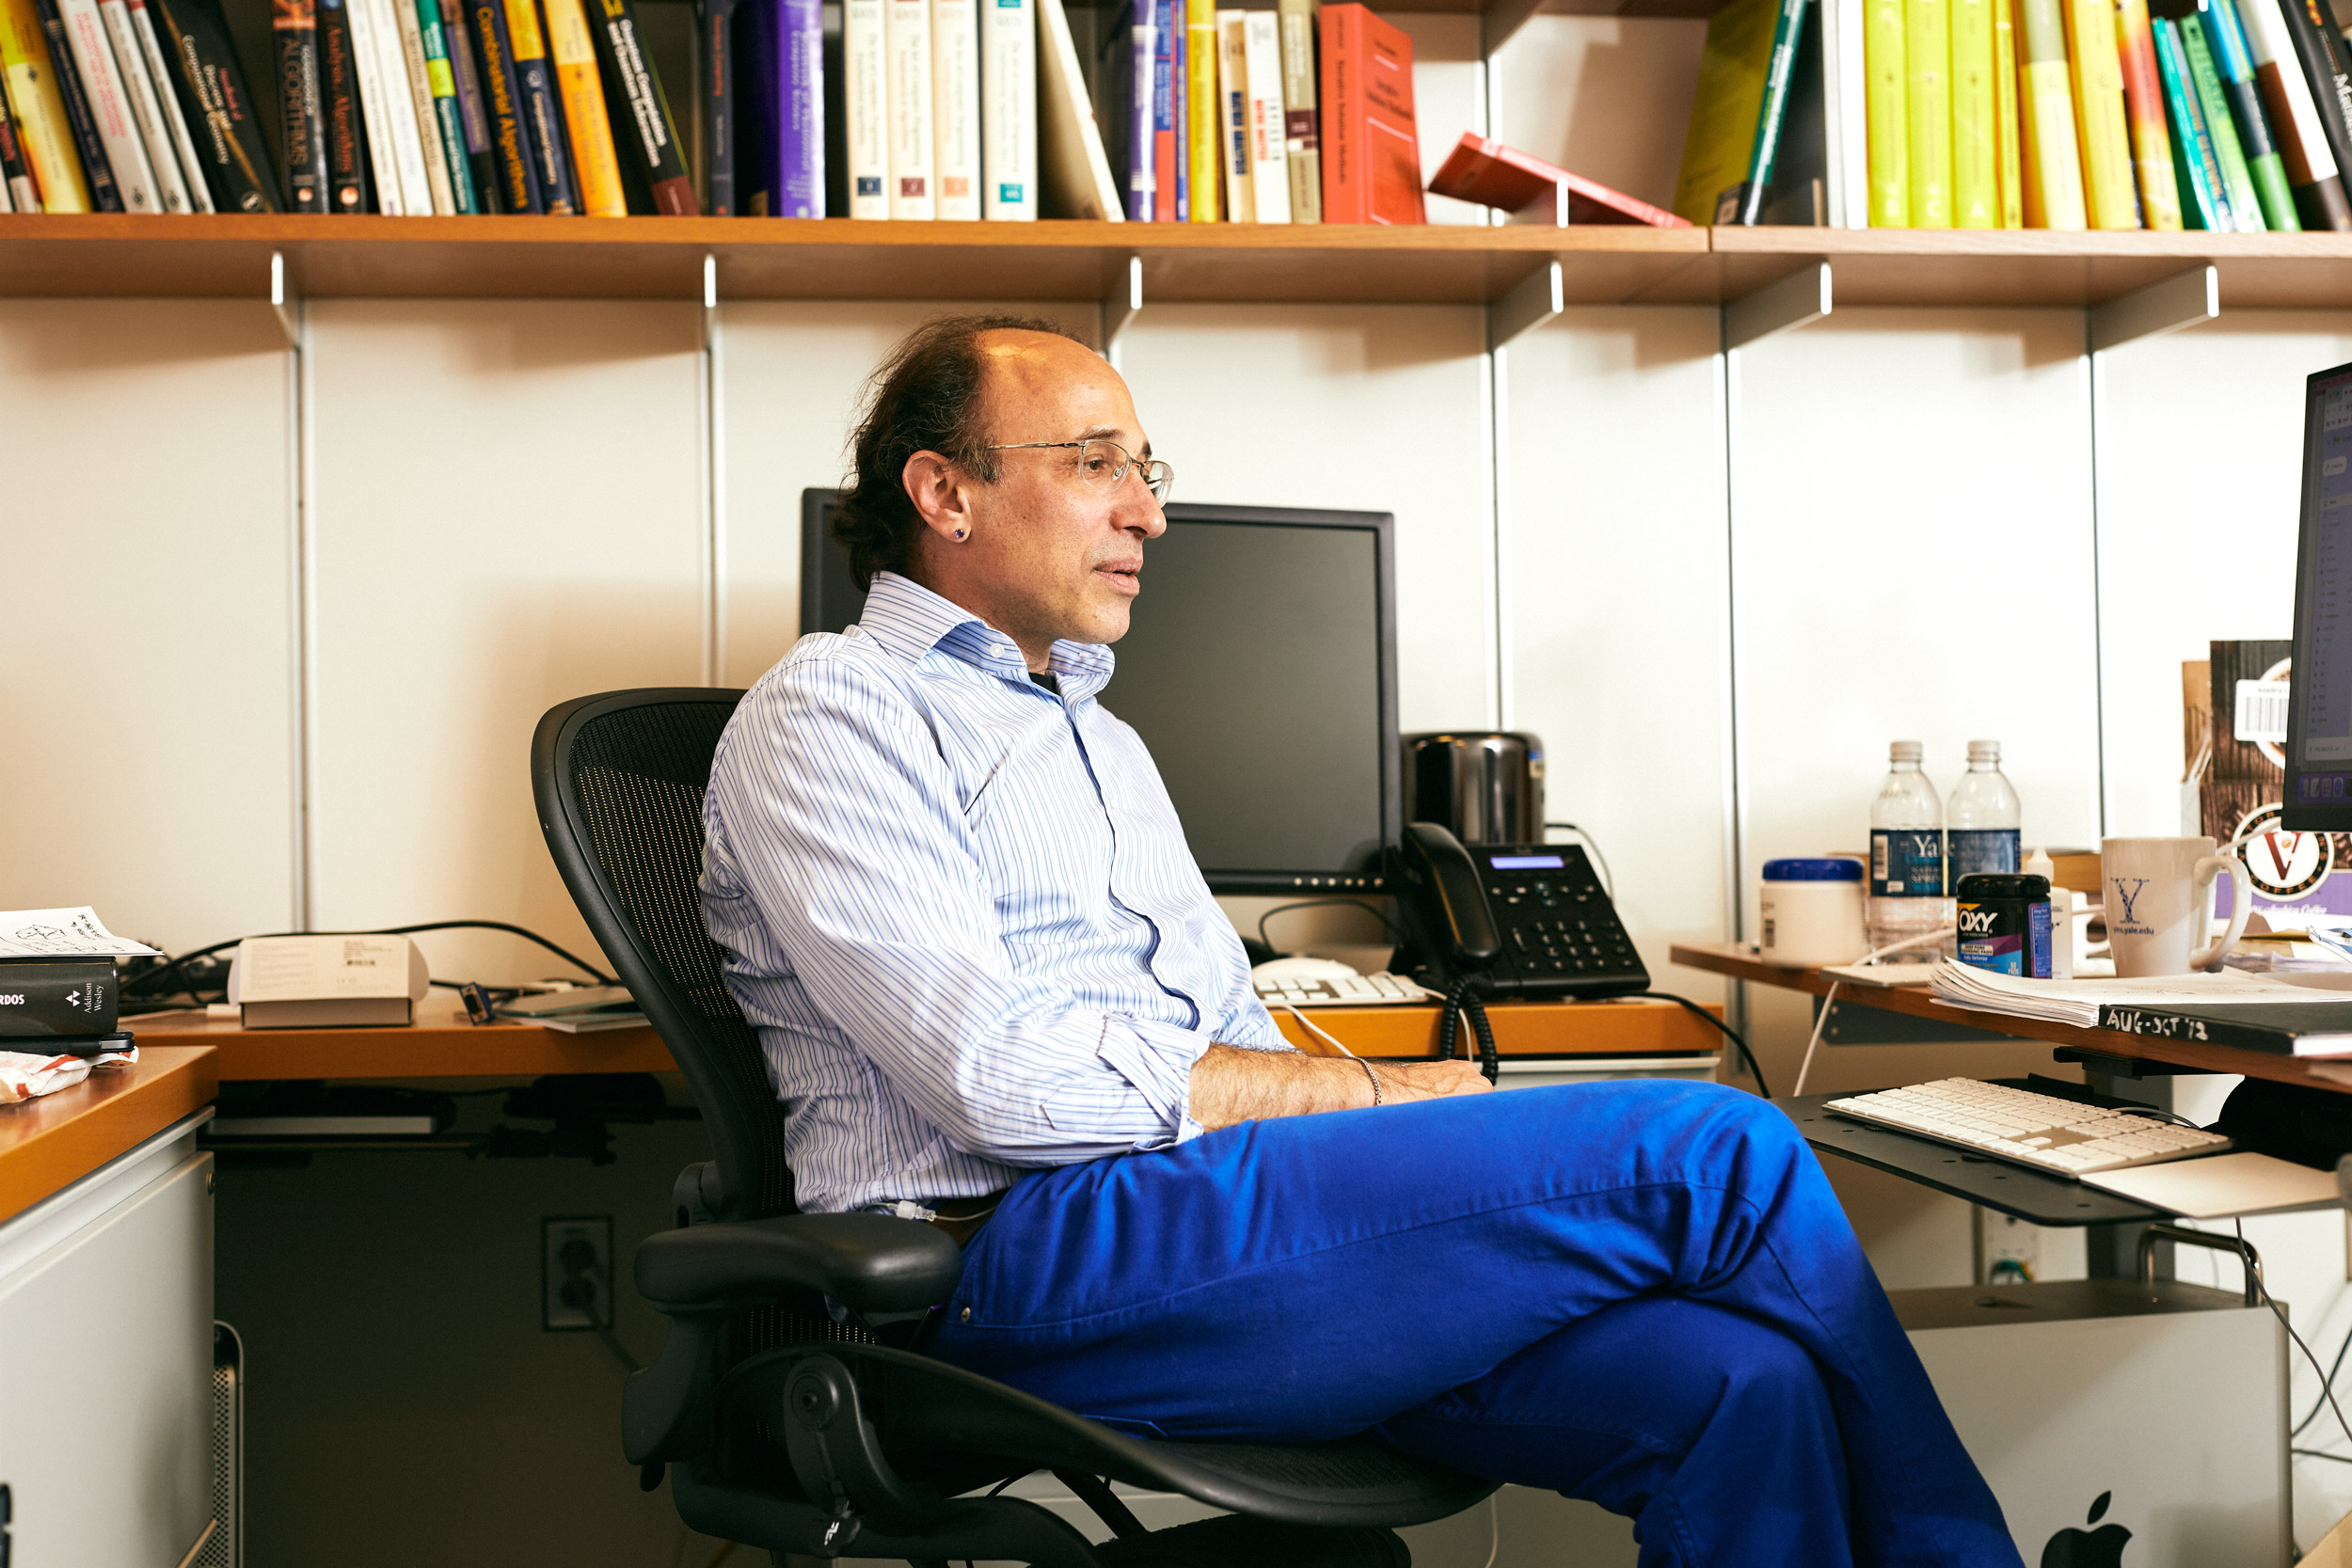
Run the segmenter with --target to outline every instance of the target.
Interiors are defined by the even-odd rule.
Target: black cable
[[[1655,990],[1646,990],[1632,994],[1643,997],[1674,1002],[1716,1028],[1736,1046],[1756,1085],[1760,1096],[1769,1101],[1772,1097],[1757,1061],[1742,1036],[1703,1006],[1682,996]]]
[[[2352,1465],[2352,1456],[2302,1448],[2291,1448],[2290,1453],[2296,1456],[2320,1459],[2341,1464]]]
[[[343,936],[392,934],[407,935],[447,929],[484,929],[500,931],[525,939],[551,952],[603,985],[618,984],[616,980],[543,936],[519,926],[499,921],[452,920],[364,930],[269,933],[277,937],[309,935]],[[170,959],[160,969],[143,973],[123,982],[122,991],[145,990],[150,984],[178,971],[188,962],[239,946],[247,938],[240,937],[185,953]],[[194,1000],[196,995],[191,988],[189,993]]]
[[[1499,1060],[1490,1024],[1480,998],[1472,991],[1473,978],[1466,976],[1456,981],[1446,998],[1439,1020],[1438,1058],[1454,1060],[1460,1019],[1468,1017],[1478,1043],[1480,1070],[1491,1085],[1499,1079]]]
[[[2242,1218],[2233,1221],[2236,1239],[2242,1251],[2241,1261],[2246,1276],[2315,1372],[2321,1370],[2319,1362],[2300,1335],[2292,1325],[2284,1309],[2270,1292],[2259,1271],[2245,1255],[2251,1252],[2245,1242]],[[2339,1426],[2348,1438],[2352,1440],[2352,1424],[2336,1400],[2329,1382],[2323,1379],[2320,1393],[2328,1407],[2335,1413]]]
[[[1347,906],[1360,909],[1374,915],[1389,932],[1396,937],[1399,944],[1408,944],[1411,940],[1398,925],[1375,906],[1362,899],[1344,897],[1334,897],[1305,900],[1279,905],[1266,911],[1261,915],[1258,925],[1259,941],[1269,949],[1274,949],[1267,933],[1267,923],[1274,914],[1308,908],[1332,906]]]
[[[1603,879],[1605,892],[1613,904],[1613,876],[1596,840],[1579,825],[1569,822],[1546,822],[1543,829],[1566,831],[1577,834],[1593,856]]]
[[[2345,1336],[2331,1362],[2323,1388],[2331,1388],[2335,1378],[2342,1370],[2348,1352],[2352,1352],[2352,1328],[2347,1328]],[[2299,1437],[2315,1419],[2327,1403],[2324,1396],[2315,1400],[2310,1411],[2291,1430],[2290,1437]]]

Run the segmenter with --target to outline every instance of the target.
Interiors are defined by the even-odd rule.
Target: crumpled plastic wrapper
[[[85,1081],[93,1069],[136,1063],[137,1053],[135,1047],[87,1057],[0,1052],[0,1104],[14,1103],[50,1094]]]

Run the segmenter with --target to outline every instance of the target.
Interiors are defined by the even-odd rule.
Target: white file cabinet
[[[189,1557],[210,1525],[214,1312],[212,1157],[196,1149],[195,1132],[208,1111],[167,1129],[0,1226],[0,1479],[13,1499],[9,1560],[20,1568],[174,1568]]]

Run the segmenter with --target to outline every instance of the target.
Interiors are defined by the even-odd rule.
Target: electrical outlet
[[[2035,1226],[1981,1207],[1977,1211],[1979,1226],[1979,1252],[1978,1284],[1988,1285],[2029,1283],[2042,1275],[2041,1230]]]
[[[609,1329],[612,1323],[612,1222],[610,1216],[549,1217],[543,1220],[543,1323],[548,1331]]]

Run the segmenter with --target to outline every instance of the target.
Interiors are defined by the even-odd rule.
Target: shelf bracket
[[[2090,308],[2089,336],[2091,352],[2103,352],[2137,340],[2159,336],[2217,318],[2219,313],[2217,268],[2209,262]]]
[[[1739,300],[1728,301],[1724,308],[1724,340],[1726,349],[1741,348],[1830,316],[1833,309],[1832,267],[1828,261],[1820,261]]]
[[[1140,255],[1131,253],[1126,259],[1124,289],[1104,301],[1103,308],[1103,341],[1104,356],[1117,368],[1119,364],[1118,352],[1120,339],[1125,328],[1143,307],[1143,270]]]
[[[278,319],[289,348],[294,349],[300,346],[300,327],[294,304],[288,298],[283,252],[272,251],[270,262],[270,304]]]
[[[1549,260],[1486,307],[1489,350],[1503,348],[1519,337],[1559,316],[1565,309],[1565,284],[1562,264],[1557,259]]]
[[[707,253],[703,260],[702,279],[702,348],[707,351],[712,347],[716,335],[718,300],[717,275],[715,255]]]

